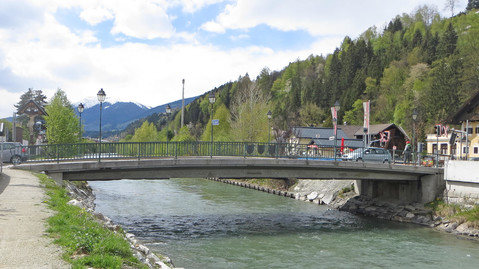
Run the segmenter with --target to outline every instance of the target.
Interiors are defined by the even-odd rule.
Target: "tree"
[[[173,141],[180,142],[191,142],[195,141],[195,139],[191,134],[189,130],[188,126],[184,125],[179,131],[178,135],[173,138]]]
[[[468,4],[467,5],[466,10],[471,11],[469,10],[478,9],[479,7],[479,0],[468,0]]]
[[[231,112],[232,116],[232,121],[231,126],[234,131],[234,139],[238,141],[248,142],[267,141],[268,137],[268,124],[267,113],[269,109],[266,98],[253,82],[248,88],[244,88],[236,94]]]
[[[458,4],[459,0],[446,0],[445,7],[445,9],[447,9],[451,11],[451,17],[454,16],[454,10],[456,5]]]
[[[214,141],[230,141],[231,123],[231,116],[229,111],[223,103],[215,110],[213,118],[219,120],[219,125],[212,127],[214,128],[213,133],[213,137]],[[202,136],[202,141],[211,141],[211,119],[206,126],[204,132]]]
[[[357,99],[352,106],[351,110],[345,112],[343,119],[343,121],[347,122],[348,125],[362,125],[364,119],[363,114],[364,116],[363,107],[363,100],[359,99]]]
[[[299,110],[301,124],[304,126],[316,126],[320,125],[325,117],[323,111],[315,104],[311,103],[307,103],[301,107],[300,112]]]
[[[28,102],[31,100],[33,100],[43,107],[47,104],[46,99],[47,98],[43,93],[41,90],[34,90],[30,87],[25,93],[20,96],[20,101],[14,106],[18,109],[22,107]]]
[[[144,121],[140,128],[137,128],[132,138],[132,142],[147,142],[158,141],[158,132],[154,124],[147,121]]]
[[[458,36],[452,24],[453,23],[449,23],[445,32],[440,41],[439,46],[439,53],[441,57],[447,57],[455,52],[457,44]]]
[[[60,89],[59,88],[45,109],[48,115],[45,116],[46,128],[46,136],[49,144],[62,144],[75,143],[79,142],[79,121],[70,102],[68,100],[65,92]]]

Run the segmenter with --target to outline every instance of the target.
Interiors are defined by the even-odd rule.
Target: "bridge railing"
[[[344,154],[351,152],[356,148],[346,148],[305,144],[285,143],[239,142],[195,142],[133,142],[95,143],[41,145],[28,146],[28,162],[41,162],[50,161],[54,162],[79,160],[124,159],[172,158],[183,157],[221,156],[246,157],[292,158],[308,159],[315,160],[334,160],[341,161]],[[430,156],[425,156],[416,154],[416,165],[435,165],[434,160],[431,162]],[[395,151],[391,150],[390,153],[392,157],[391,162],[396,163],[404,163],[404,159],[403,152],[398,150]],[[449,156],[441,156],[440,160],[444,161]],[[411,156],[411,165],[413,160]]]
[[[276,143],[248,142],[142,142],[117,142],[113,143],[95,143],[39,145],[28,146],[28,162],[60,161],[108,159],[131,159],[135,158],[139,159],[152,158],[199,156],[227,156],[287,158],[326,159],[334,159],[334,148],[330,147],[314,147],[304,144]],[[337,155],[338,161],[341,157]]]

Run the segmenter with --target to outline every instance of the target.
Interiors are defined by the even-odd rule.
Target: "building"
[[[323,156],[334,156],[332,149],[336,145],[342,152],[365,146],[362,140],[351,138],[338,126],[337,133],[337,140],[335,145],[335,137],[333,128],[315,127],[294,127],[292,136],[289,139],[289,143],[293,145],[292,154],[296,155]]]
[[[437,133],[427,135],[427,150],[429,154],[436,154],[438,149],[440,155],[447,155],[457,159],[479,158],[479,91],[467,101],[451,116],[445,121],[447,125],[437,124],[436,127]],[[460,126],[457,130],[449,126]]]

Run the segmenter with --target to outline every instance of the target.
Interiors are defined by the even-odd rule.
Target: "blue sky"
[[[59,87],[66,92],[72,103],[94,100],[99,89],[104,88],[109,101],[133,101],[149,106],[161,105],[181,98],[181,79],[185,79],[185,96],[189,97],[199,95],[247,73],[253,78],[265,67],[279,71],[290,62],[313,55],[328,54],[338,47],[346,35],[355,38],[374,24],[379,30],[397,15],[405,13],[410,14],[418,7],[425,4],[438,10],[442,16],[451,16],[451,11],[444,9],[447,0],[334,0],[135,0],[1,0],[0,5],[0,102],[0,118],[11,116],[21,94],[29,88],[40,89],[50,98]],[[465,10],[467,0],[458,0],[455,13]]]

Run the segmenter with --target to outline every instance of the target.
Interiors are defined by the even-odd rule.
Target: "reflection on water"
[[[104,182],[90,182],[97,196],[97,210],[111,218],[148,245],[153,250],[170,256],[177,267],[194,268],[464,268],[476,268],[479,261],[479,246],[477,242],[456,239],[452,236],[439,233],[427,228],[358,217],[345,212],[330,210],[326,207],[207,180],[177,179],[173,180],[128,180]]]

